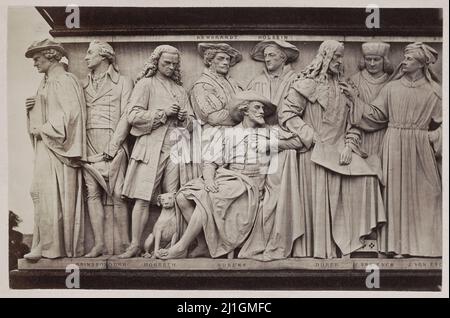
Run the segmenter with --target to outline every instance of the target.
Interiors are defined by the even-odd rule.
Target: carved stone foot
[[[174,248],[172,247],[168,249],[161,249],[156,252],[156,257],[160,259],[175,259],[186,258],[187,254],[187,251],[185,250],[178,251]]]
[[[99,246],[94,246],[89,253],[88,253],[83,257],[88,258],[95,258],[104,255],[104,251],[105,249],[104,245],[97,245]]]
[[[24,255],[24,258],[31,261],[37,261],[41,259],[42,257],[42,253],[40,249],[33,249],[35,250],[31,250],[30,253]]]
[[[152,252],[146,251],[148,252],[145,252],[142,256],[145,258],[155,258],[154,253]]]
[[[135,245],[130,245],[130,247],[122,254],[118,256],[119,259],[123,259],[136,257],[139,256],[141,250],[139,246]]]
[[[207,246],[201,245],[197,245],[188,255],[189,258],[208,257],[210,257],[210,254]]]

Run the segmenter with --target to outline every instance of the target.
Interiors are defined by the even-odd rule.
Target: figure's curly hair
[[[118,67],[116,63],[116,59],[115,52],[111,45],[109,43],[102,41],[97,40],[93,40],[90,44],[89,46],[96,46],[100,49],[99,50],[98,54],[103,57],[104,57],[108,60],[110,64],[112,64],[114,68],[118,71]]]
[[[182,85],[181,76],[180,65],[181,67],[180,52],[175,47],[168,45],[161,45],[156,47],[145,64],[142,70],[137,77],[136,82],[144,78],[152,77],[157,73],[159,60],[162,54],[165,53],[177,54],[179,58],[179,61],[175,68],[174,72],[170,78],[177,84],[181,86]]]
[[[58,62],[62,59],[63,55],[61,52],[55,49],[45,49],[40,52],[44,57],[50,61],[54,61]]]
[[[394,69],[394,67],[390,61],[387,57],[382,57],[383,59],[383,71],[389,75],[393,73]],[[365,67],[366,69],[364,55],[360,60],[358,64],[358,69],[361,71],[365,69]]]

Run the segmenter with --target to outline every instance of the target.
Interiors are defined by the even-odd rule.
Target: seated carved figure
[[[208,253],[214,258],[225,255],[242,246],[241,253],[248,254],[248,250],[252,248],[253,240],[247,243],[247,239],[254,229],[255,222],[258,218],[260,203],[264,199],[265,181],[269,168],[271,155],[267,155],[268,151],[277,146],[275,154],[280,146],[297,147],[301,144],[299,139],[276,143],[274,139],[274,131],[265,125],[264,118],[272,114],[276,107],[267,99],[250,90],[237,94],[230,108],[231,117],[239,124],[226,130],[223,134],[217,135],[213,143],[219,145],[209,158],[204,158],[203,169],[203,177],[192,180],[180,189],[177,195],[177,207],[188,224],[179,242],[168,249],[161,249],[156,252],[156,257],[163,259],[182,258],[186,256],[190,244],[203,228],[206,241],[202,247],[199,243],[195,249],[204,250],[195,254],[199,255]]]
[[[144,244],[145,254],[142,256],[149,258],[155,258],[155,253],[159,248],[161,246],[166,248],[174,245],[178,239],[175,208],[175,193],[165,193],[158,196],[157,201],[157,205],[162,207],[160,215],[153,228],[153,232],[149,235]],[[154,252],[150,252],[152,247],[154,247]]]

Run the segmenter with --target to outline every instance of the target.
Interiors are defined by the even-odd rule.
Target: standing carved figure
[[[161,186],[161,192],[165,193],[178,191],[180,184],[180,170],[184,165],[171,159],[171,148],[178,142],[172,135],[180,128],[190,128],[192,120],[188,113],[189,102],[187,94],[181,83],[180,64],[180,54],[177,48],[167,45],[160,45],[154,50],[139,77],[131,97],[128,115],[128,120],[132,127],[131,134],[137,137],[132,153],[125,179],[123,193],[127,198],[136,199],[132,214],[132,240],[127,250],[118,257],[123,258],[129,258],[139,255],[141,251],[141,237],[149,216],[149,204]]]
[[[195,82],[190,92],[190,99],[194,114],[199,125],[194,126],[193,135],[193,175],[196,177],[201,175],[201,170],[200,163],[207,152],[214,152],[215,150],[210,148],[211,142],[215,135],[221,133],[221,128],[232,126],[234,123],[230,115],[229,104],[235,94],[242,91],[242,87],[232,78],[229,75],[230,68],[234,66],[242,60],[242,56],[240,52],[229,45],[225,43],[200,43],[198,46],[198,51],[204,62],[205,68],[202,74]]]
[[[202,125],[213,126],[232,126],[234,123],[230,115],[228,105],[235,94],[242,90],[239,84],[232,78],[228,75],[230,68],[234,66],[242,60],[241,53],[229,45],[224,43],[215,44],[211,43],[200,43],[198,46],[198,51],[204,62],[205,68],[201,76],[194,84],[190,93],[190,98],[194,113],[197,119],[200,120]]]
[[[298,161],[298,175],[301,192],[300,209],[304,209],[306,232],[296,243],[292,256],[313,256],[319,258],[332,258],[340,255],[347,255],[363,246],[363,239],[386,220],[383,207],[379,181],[377,177],[381,172],[381,167],[363,159],[368,156],[360,150],[360,131],[351,125],[348,105],[351,101],[341,92],[344,44],[333,40],[322,42],[315,58],[302,72],[299,79],[294,82],[279,112],[280,126],[298,135],[305,147],[300,150]]]
[[[286,258],[290,256],[295,241],[305,233],[304,222],[302,215],[303,210],[298,209],[300,203],[298,194],[301,190],[296,178],[291,177],[297,174],[297,149],[289,148],[278,153],[277,160],[272,160],[271,165],[272,173],[268,174],[266,178],[264,202],[250,239],[252,247],[242,253],[246,257],[266,261]],[[268,99],[279,108],[287,94],[290,86],[297,76],[290,64],[298,59],[299,52],[298,48],[287,42],[280,40],[266,40],[257,44],[250,53],[252,59],[265,62],[265,67],[260,75],[256,76],[249,84],[247,88],[257,92]],[[278,128],[277,114],[276,112],[265,121],[274,128]],[[280,141],[291,138],[294,134],[278,129]]]
[[[45,74],[35,97],[27,99],[26,104],[28,119],[28,127],[31,137],[35,156],[33,178],[31,192],[35,210],[33,241],[31,252],[25,255],[25,259],[36,260],[41,258],[78,257],[84,255],[84,206],[82,192],[82,172],[80,168],[80,161],[86,157],[85,141],[85,103],[82,87],[74,75],[66,71],[64,64],[60,63],[61,58],[67,54],[60,43],[47,39],[32,44],[25,53],[26,58],[32,58],[39,73]]]
[[[94,235],[94,246],[85,257],[97,257],[105,253],[112,254],[122,254],[129,245],[128,203],[121,197],[126,168],[129,155],[126,140],[130,130],[130,126],[127,120],[127,108],[133,87],[133,83],[131,79],[120,74],[115,61],[115,53],[113,49],[107,42],[96,41],[90,43],[85,58],[88,67],[90,71],[83,85],[86,100],[87,112],[87,162],[84,166],[84,175],[87,192],[87,202],[90,219]],[[112,222],[105,223],[110,218]]]
[[[382,252],[392,254],[396,257],[413,256],[438,257],[442,255],[442,183],[437,158],[441,156],[442,146],[442,93],[437,77],[429,66],[437,61],[438,54],[433,48],[420,42],[407,45],[404,51],[404,59],[393,74],[393,79],[382,88],[377,98],[369,104],[360,99],[351,87],[346,87],[345,91],[355,102],[354,109],[355,121],[363,130],[372,131],[387,127],[382,147],[383,178],[385,183],[384,196],[384,203],[389,223],[381,231],[378,237],[379,248]],[[431,125],[438,125],[438,129],[430,130]]]
[[[368,42],[362,44],[362,50],[363,56],[358,66],[360,71],[349,78],[358,90],[359,96],[364,102],[369,103],[375,99],[383,86],[389,81],[389,75],[393,73],[393,68],[388,58],[390,46],[389,44],[382,42]],[[376,155],[381,156],[381,149],[383,138],[385,133],[385,129],[381,129],[373,132],[362,132],[362,148],[370,155]]]
[[[253,59],[257,61],[261,61],[265,63],[265,67],[261,74],[257,76],[248,84],[247,89],[255,91],[267,98],[275,105],[279,107],[287,93],[291,83],[296,78],[296,74],[290,65],[299,57],[299,51],[297,47],[285,41],[279,40],[264,40],[256,45],[252,50],[250,54]],[[271,125],[279,123],[275,112],[272,117],[266,120],[267,124]]]

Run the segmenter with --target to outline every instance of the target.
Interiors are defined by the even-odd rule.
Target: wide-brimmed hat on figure
[[[264,61],[264,51],[266,47],[271,46],[276,46],[280,48],[287,56],[286,63],[290,63],[295,61],[299,55],[299,49],[295,46],[288,42],[280,40],[265,40],[255,45],[250,54],[253,59],[259,61]]]
[[[245,91],[237,93],[230,102],[229,107],[230,116],[232,117],[234,121],[239,122],[243,121],[243,116],[242,112],[239,107],[244,103],[249,102],[256,101],[262,103],[264,106],[264,117],[268,117],[272,115],[276,112],[277,107],[270,100],[265,97],[254,91],[248,90],[250,91]]]
[[[230,56],[230,66],[233,66],[238,63],[242,60],[242,54],[236,49],[229,45],[225,43],[199,43],[198,46],[198,51],[202,58],[203,57],[206,50],[211,49],[215,50],[220,51]]]
[[[38,52],[43,50],[54,49],[60,52],[62,55],[67,57],[67,53],[61,43],[49,39],[45,39],[41,41],[36,41],[31,44],[26,51],[25,56],[27,58],[32,58],[34,54]]]

